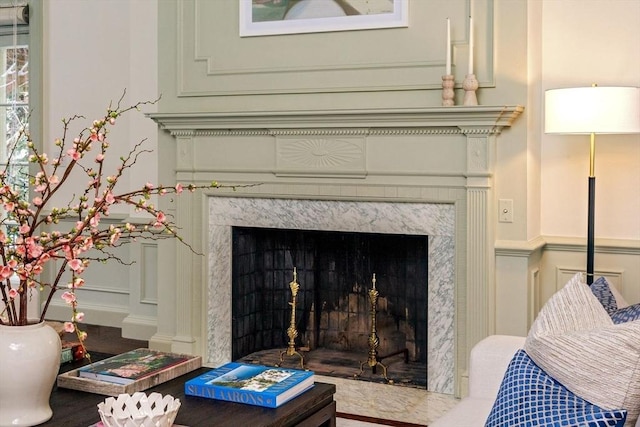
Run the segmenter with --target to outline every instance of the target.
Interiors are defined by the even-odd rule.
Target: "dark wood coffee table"
[[[335,427],[336,411],[336,404],[333,398],[336,385],[316,382],[313,388],[279,407],[274,409],[184,395],[184,382],[209,370],[209,368],[201,368],[145,391],[146,393],[157,392],[171,395],[180,399],[181,405],[175,423],[192,427],[226,426],[233,427],[286,427],[290,426],[305,427]],[[89,426],[101,420],[97,411],[97,404],[108,396],[55,387],[52,393],[50,401],[54,416],[41,426],[55,426],[80,427]]]

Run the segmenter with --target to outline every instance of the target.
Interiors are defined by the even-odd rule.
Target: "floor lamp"
[[[588,181],[587,278],[587,283],[591,284],[594,279],[594,250],[595,196],[595,134],[621,134],[640,133],[640,88],[634,87],[599,87],[594,85],[590,87],[567,88],[547,90],[545,94],[545,133],[560,134],[590,134],[590,169]]]

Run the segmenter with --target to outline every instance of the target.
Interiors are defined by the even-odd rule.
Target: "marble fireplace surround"
[[[209,294],[216,297],[209,300],[207,317],[208,345],[208,356],[210,360],[217,361],[226,360],[231,352],[231,310],[219,310],[220,306],[231,306],[231,258],[228,254],[231,243],[231,226],[242,226],[287,229],[422,235],[428,236],[428,285],[427,330],[427,390],[452,394],[454,381],[454,236],[455,210],[452,204],[420,203],[398,203],[250,198],[210,197],[209,202],[209,230],[210,258]]]
[[[157,113],[150,115],[165,131],[160,136],[173,144],[160,144],[159,153],[168,167],[172,162],[177,182],[263,183],[259,186],[229,191],[216,191],[174,201],[177,223],[206,256],[194,261],[191,251],[177,246],[174,281],[162,274],[158,281],[167,280],[165,287],[176,286],[174,330],[170,339],[160,329],[152,342],[178,352],[200,353],[206,365],[216,366],[231,359],[231,228],[237,226],[429,235],[428,391],[458,395],[464,387],[468,349],[492,331],[493,290],[493,183],[495,144],[502,130],[509,127],[524,109],[520,106],[479,106],[468,107],[379,110],[251,113]]]

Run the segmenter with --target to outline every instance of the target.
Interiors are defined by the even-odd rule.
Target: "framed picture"
[[[286,34],[322,32],[401,27],[408,27],[408,0],[239,0],[240,37]]]

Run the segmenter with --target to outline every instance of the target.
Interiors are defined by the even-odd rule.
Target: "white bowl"
[[[121,394],[116,398],[110,397],[97,405],[102,422],[107,427],[171,427],[176,417],[178,411],[181,404],[180,400],[169,395],[163,396],[159,393],[151,393],[148,397],[145,393],[137,392],[132,395],[126,394]]]

